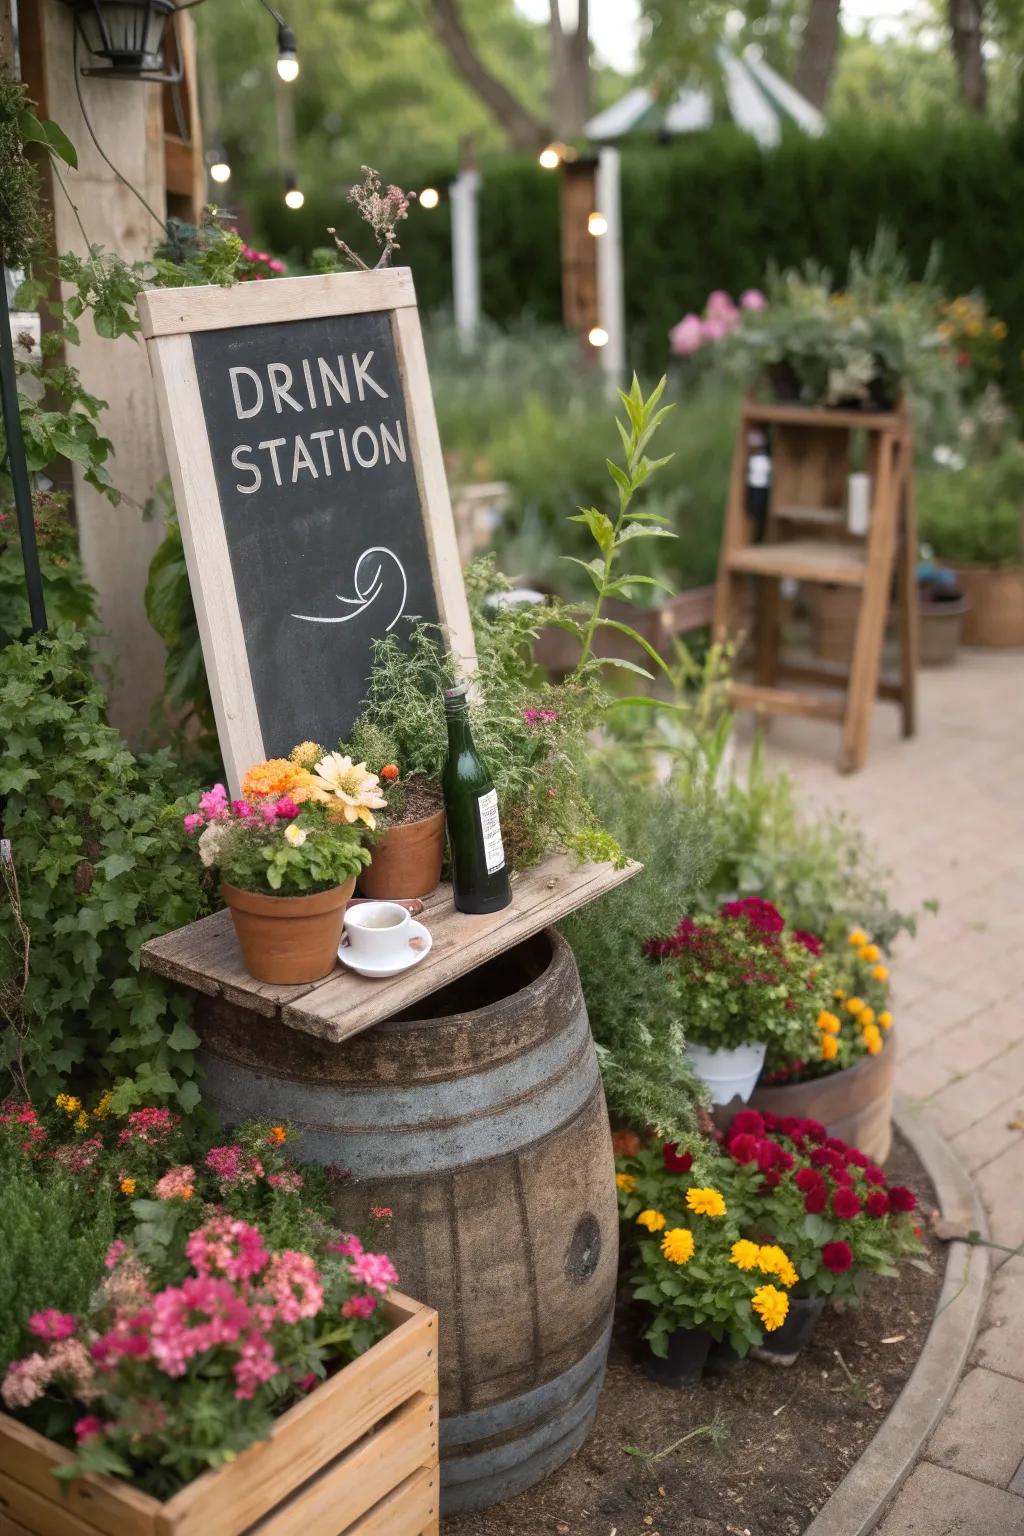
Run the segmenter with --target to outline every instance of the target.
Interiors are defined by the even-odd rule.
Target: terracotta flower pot
[[[428,817],[389,828],[371,848],[372,862],[362,873],[359,881],[361,894],[371,899],[390,900],[423,897],[435,890],[440,881],[444,846],[445,812],[442,807]]]
[[[275,896],[244,890],[224,882],[220,890],[231,915],[246,967],[254,979],[278,985],[301,984],[318,980],[329,974],[336,964],[343,925],[345,909],[355,890],[354,876],[342,886],[305,896]]]
[[[1024,647],[1024,567],[988,567],[964,565],[955,568],[957,583],[970,603],[970,609],[964,616],[962,638],[964,644],[988,647]]]
[[[920,592],[918,599],[920,661],[922,665],[949,665],[955,660],[966,615],[970,612],[970,602],[956,590],[952,596],[944,596],[939,592],[927,594]]]
[[[857,1147],[878,1163],[883,1163],[890,1150],[892,1110],[896,1059],[894,1029],[885,1037],[885,1047],[879,1054],[864,1056],[851,1067],[800,1083],[757,1086],[749,1101],[749,1107],[779,1115],[815,1119],[824,1124],[828,1132]]]

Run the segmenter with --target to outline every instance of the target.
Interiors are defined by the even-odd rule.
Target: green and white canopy
[[[731,121],[767,149],[779,143],[785,124],[809,135],[820,135],[826,127],[824,116],[749,47],[741,56],[720,43],[715,50],[722,77],[722,91]],[[583,131],[590,140],[608,144],[638,134],[680,134],[710,128],[714,117],[713,92],[709,87],[696,86],[683,89],[667,100],[659,100],[646,88],[636,87],[590,120]]]

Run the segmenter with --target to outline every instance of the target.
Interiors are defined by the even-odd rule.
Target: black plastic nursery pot
[[[765,1334],[763,1343],[752,1351],[755,1357],[769,1363],[787,1366],[794,1364],[802,1350],[808,1346],[813,1338],[825,1306],[825,1298],[820,1296],[805,1298],[790,1296],[787,1318],[779,1329]]]
[[[720,1341],[713,1341],[706,1360],[705,1371],[710,1374],[723,1376],[732,1374],[747,1364],[749,1356],[740,1354],[733,1347],[727,1338]]]
[[[645,1341],[644,1346],[643,1368],[648,1379],[662,1385],[678,1390],[696,1386],[700,1383],[710,1350],[715,1341],[709,1332],[702,1328],[676,1329],[667,1339],[667,1353],[665,1357],[656,1356]]]

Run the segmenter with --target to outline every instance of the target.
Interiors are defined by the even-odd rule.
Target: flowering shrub
[[[230,801],[222,783],[200,795],[197,808],[184,817],[185,832],[198,836],[198,851],[204,866],[218,866],[224,880],[243,889],[280,894],[305,894],[343,884],[371,861],[362,841],[363,829],[376,827],[373,811],[386,805],[377,776],[368,772],[365,765],[337,752],[323,753],[315,743],[301,743],[287,759],[271,759],[251,766],[242,783],[243,798]]]
[[[689,1039],[708,1048],[732,1048],[747,1042],[764,1041],[787,1061],[815,1053],[817,1038],[815,1023],[829,995],[823,967],[817,955],[796,936],[785,931],[785,920],[773,905],[758,896],[723,904],[717,916],[698,921],[684,916],[671,938],[648,940],[645,951],[655,960],[672,965],[674,991]]]
[[[272,1419],[337,1366],[366,1350],[386,1329],[377,1304],[398,1276],[386,1255],[365,1252],[359,1239],[349,1235],[328,1243],[317,1253],[270,1248],[260,1228],[222,1212],[210,1216],[187,1237],[184,1263],[152,1264],[130,1243],[115,1241],[105,1257],[106,1276],[81,1318],[48,1308],[28,1319],[37,1347],[9,1365],[0,1390],[5,1406],[33,1423],[46,1420],[50,1433],[66,1444],[73,1436],[79,1451],[66,1476],[97,1472],[122,1476],[158,1497],[166,1497],[208,1468],[222,1464],[270,1431]]]
[[[824,972],[832,989],[828,1004],[819,1012],[816,1022],[819,1036],[817,1052],[787,1059],[784,1052],[776,1049],[767,1061],[763,1080],[769,1084],[808,1079],[852,1066],[866,1055],[880,1055],[894,1020],[889,1004],[889,969],[880,946],[873,942],[863,928],[853,928],[844,941],[825,949],[824,941],[807,932],[794,935],[823,959]]]
[[[979,294],[961,295],[939,305],[938,335],[952,357],[968,396],[976,396],[999,377],[1002,366],[1001,350],[1008,333],[1005,322],[990,315],[984,297]]]
[[[722,340],[734,330],[739,323],[743,311],[760,311],[766,306],[765,295],[759,289],[749,289],[741,294],[737,306],[728,293],[717,289],[709,295],[702,316],[689,312],[669,332],[670,349],[675,356],[691,356],[707,345]]]
[[[644,1335],[655,1355],[666,1356],[669,1336],[678,1329],[705,1328],[717,1341],[726,1338],[741,1356],[784,1322],[789,1308],[787,1291],[798,1279],[788,1255],[776,1244],[760,1244],[742,1239],[735,1208],[716,1185],[698,1182],[691,1157],[670,1144],[638,1151],[620,1161],[617,1184],[625,1252],[630,1261],[628,1279],[633,1300],[648,1303],[653,1315]]]
[[[784,1118],[747,1109],[736,1114],[725,1136],[724,1158],[716,1174],[744,1232],[783,1245],[800,1277],[794,1288],[796,1295],[857,1297],[868,1272],[895,1277],[899,1258],[920,1252],[915,1219],[916,1197],[902,1185],[889,1186],[885,1175],[865,1154],[836,1137],[828,1137],[822,1124],[808,1119]]]

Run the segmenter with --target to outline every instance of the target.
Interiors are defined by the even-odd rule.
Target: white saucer
[[[397,960],[392,958],[382,961],[374,962],[367,959],[355,960],[350,946],[342,944],[338,950],[338,958],[346,967],[368,978],[382,979],[401,974],[423,960],[429,953],[432,947],[432,937],[428,929],[421,923],[413,919],[410,924],[410,936],[425,939],[425,946],[420,950],[408,950],[408,956]]]

